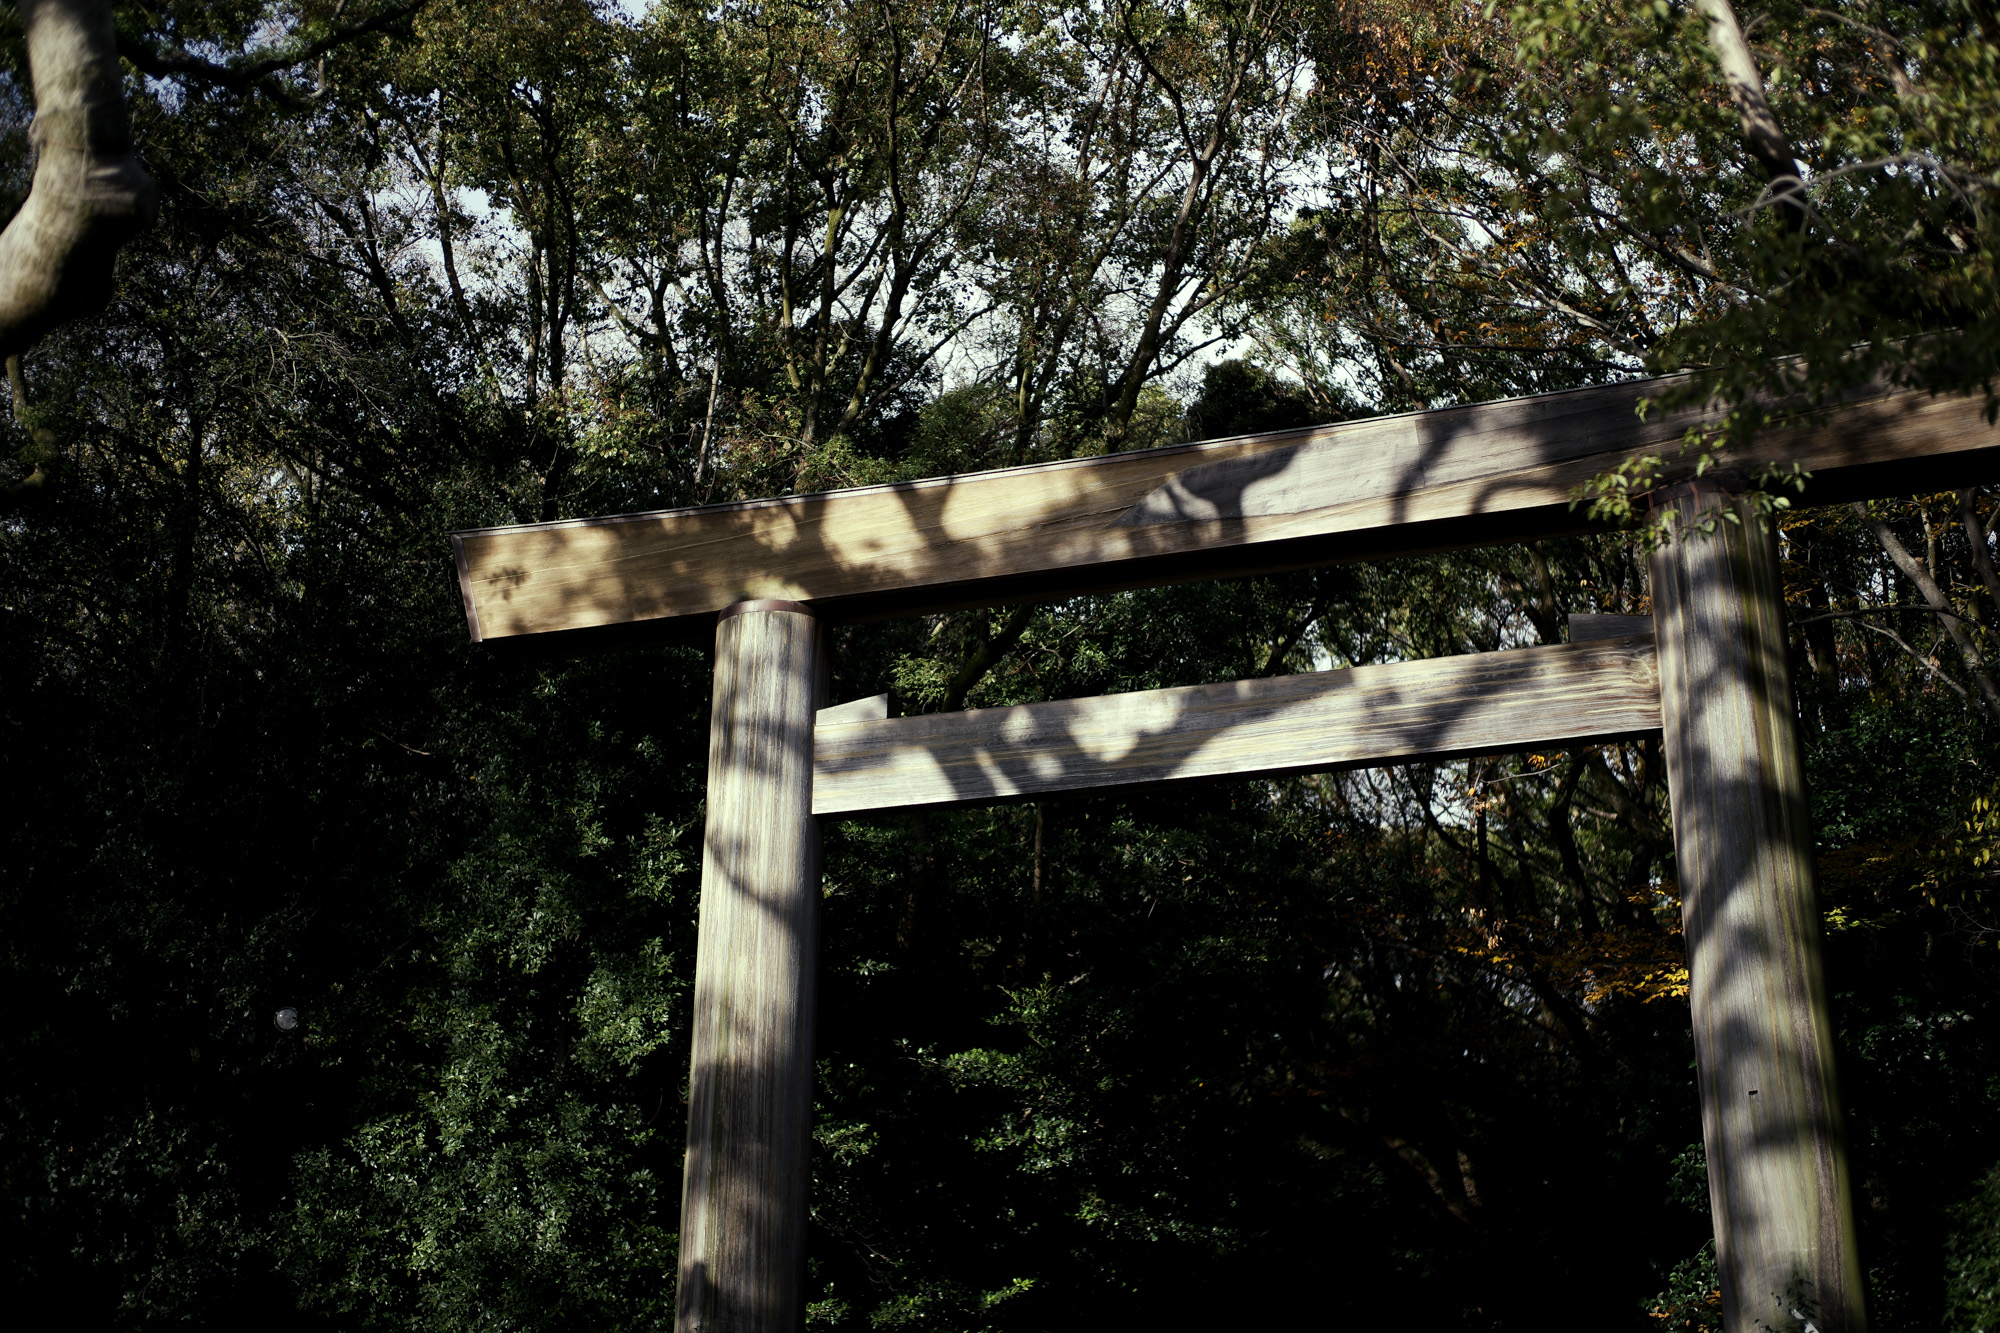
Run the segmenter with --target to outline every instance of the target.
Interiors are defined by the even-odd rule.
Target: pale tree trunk
[[[1983,656],[1965,629],[1957,610],[1924,563],[1913,555],[1886,523],[1872,516],[1864,502],[1855,502],[1851,507],[1901,572],[1912,581],[1951,639],[1974,682],[1987,709],[1996,722],[2000,722],[2000,688],[1988,672]]]
[[[1979,517],[1975,503],[1976,491],[1964,488],[1957,493],[1963,527],[1970,546],[1974,566],[1980,577],[1995,612],[2000,614],[2000,571],[1996,571],[1988,546],[1988,530]]]
[[[151,225],[157,213],[157,187],[135,156],[122,97],[122,79],[109,0],[17,0],[26,36],[36,109],[30,137],[39,154],[29,199],[0,236],[0,356],[18,356],[56,326],[95,314],[110,301],[116,252],[127,239]]]
[[[1802,229],[1807,216],[1804,189],[1790,141],[1769,105],[1765,85],[1729,0],[1697,0],[1696,7],[1706,23],[1709,43],[1738,112],[1745,145],[1762,170],[1787,222],[1795,230]]]

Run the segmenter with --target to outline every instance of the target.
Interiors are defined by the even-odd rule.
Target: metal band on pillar
[[[1790,680],[1776,538],[1748,501],[1711,485],[1686,485],[1659,500],[1675,517],[1676,532],[1653,555],[1651,574],[1665,750],[1690,972],[1690,997],[1717,1252],[1727,1333],[1813,1327],[1821,1333],[1863,1333],[1865,1314],[1839,1108],[1814,874],[1814,850]]]
[[[754,599],[725,608],[718,619],[692,1039],[689,1128],[682,1206],[676,1333],[790,1333],[801,1324],[809,1150],[814,986],[820,870],[818,828],[811,814],[813,734],[825,674],[822,627],[809,609],[793,602]]]

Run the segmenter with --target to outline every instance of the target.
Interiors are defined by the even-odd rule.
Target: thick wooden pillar
[[[1683,534],[1660,547],[1652,561],[1652,597],[1659,658],[1665,749],[1691,977],[1691,1002],[1710,1192],[1728,1333],[1774,1330],[1863,1333],[1866,1316],[1833,1068],[1832,1029],[1820,956],[1821,925],[1813,871],[1814,849],[1789,679],[1777,546],[1744,500],[1700,483],[1678,488],[1662,501],[1676,512]],[[1712,518],[1712,534],[1692,530]]]
[[[820,872],[818,828],[811,814],[813,730],[824,677],[821,627],[809,610],[791,601],[747,601],[724,610],[718,623],[693,1023],[689,1124],[681,1219],[676,1333],[791,1333],[802,1325],[803,1254],[807,1199],[815,962]]]

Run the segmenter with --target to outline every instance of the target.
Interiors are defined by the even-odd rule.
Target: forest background
[[[0,519],[0,709],[7,781],[0,879],[0,1270],[14,1315],[76,1328],[643,1329],[670,1325],[708,698],[704,652],[664,646],[545,661],[468,645],[444,534],[453,529],[879,482],[1559,389],[1691,367],[1755,429],[1758,390],[1828,393],[1859,374],[1978,393],[1995,368],[2000,12],[1984,0],[1746,5],[1740,23],[1805,182],[1789,195],[1752,148],[1697,7],[1530,0],[1516,9],[1425,0],[875,0],[606,6],[583,0],[171,1],[117,6],[135,137],[161,192],[159,224],[125,251],[112,308],[49,339],[19,365]],[[1657,745],[1640,744],[829,825],[811,1238],[810,1327],[963,1330],[1366,1320],[1462,1329],[1717,1327],[1673,862]],[[1993,487],[1841,509],[1779,509],[1863,1249],[1878,1330],[1976,1329],[2000,1317],[2000,912],[1996,500]],[[1572,611],[1645,612],[1644,533],[1588,538],[839,629],[836,698],[887,691],[910,713],[1557,642]],[[0,146],[11,212],[31,173],[24,51],[8,10]],[[1609,512],[1646,479],[1606,484]]]

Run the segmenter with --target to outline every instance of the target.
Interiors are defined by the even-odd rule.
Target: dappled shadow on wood
[[[1690,972],[1691,1001],[1719,1267],[1729,1328],[1817,1329],[1824,1333],[1860,1333],[1866,1322],[1834,1070],[1833,1036],[1819,952],[1821,928],[1813,872],[1814,848],[1788,675],[1776,544],[1747,505],[1711,492],[1682,494],[1674,502],[1684,525],[1719,520],[1707,536],[1697,531],[1660,549],[1653,561],[1653,594],[1662,676],[1665,743]]]
[[[781,1332],[798,1326],[809,1166],[812,1038],[820,869],[817,827],[810,814],[812,724],[823,666],[823,631],[813,616],[798,611],[766,610],[724,618],[718,629],[694,1011],[687,1157],[683,1185],[677,1328]]]
[[[1275,775],[1599,742],[1655,732],[1659,726],[1658,684],[1650,633],[1609,640],[899,719],[821,719],[815,746],[814,810],[822,816],[880,809],[977,804],[1093,787],[1142,785],[1189,778]]]
[[[477,640],[591,634],[618,626],[704,616],[747,597],[791,598],[846,617],[904,614],[1242,574],[1575,532],[1589,526],[1570,503],[1574,487],[1635,454],[1657,454],[1668,476],[1693,470],[1677,445],[1688,428],[1711,418],[1699,408],[1639,417],[1638,402],[1673,391],[1675,381],[1649,381],[985,473],[692,509],[470,531],[454,537],[470,630]],[[2000,432],[1984,420],[1982,402],[1876,389],[1863,390],[1828,420],[1764,431],[1738,468],[1795,460],[1813,472],[1809,501],[1845,499],[1856,476],[1893,491],[1898,469],[1929,485],[1991,475],[2000,467]]]
[[[1057,790],[1238,774],[1296,772],[1611,740],[1660,726],[1660,692],[1645,639],[1634,639],[926,718],[813,724],[811,675],[779,645],[788,683],[729,685],[761,696],[783,744],[737,743],[725,706],[727,672],[757,673],[762,648],[720,651],[702,921],[683,1257],[682,1327],[787,1323],[803,1220],[816,862],[809,814],[1017,799]],[[489,560],[465,563],[477,633],[528,635],[687,617],[748,596],[815,599],[846,614],[923,610],[1046,586],[1066,592],[1240,572],[1239,554],[1255,568],[1530,535],[1534,524],[1573,524],[1568,489],[1622,455],[1677,439],[1687,419],[1618,426],[1639,391],[1628,387],[1510,403],[858,492],[460,537],[461,552],[490,537]],[[1775,594],[1743,590],[1771,573],[1747,558],[1669,567],[1666,582],[1686,574],[1683,604],[1736,595],[1766,608],[1736,616],[1751,632],[1678,631],[1672,696],[1685,703],[1681,724],[1668,723],[1691,955],[1724,1274],[1732,1299],[1764,1321],[1810,1316],[1822,1330],[1859,1330],[1861,1317],[1816,954],[1809,853]],[[1769,438],[1833,472],[1885,465],[1899,451],[1990,467],[1992,430],[1962,402],[1886,395],[1827,425]]]

